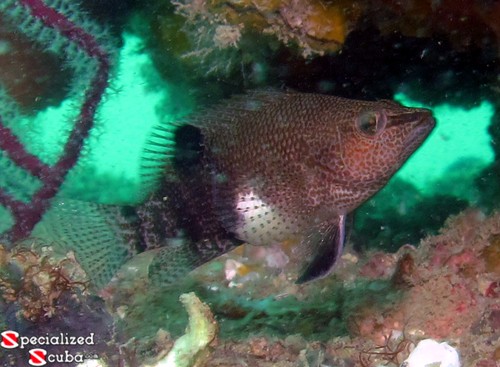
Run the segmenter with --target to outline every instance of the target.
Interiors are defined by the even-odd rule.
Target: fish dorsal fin
[[[202,108],[196,113],[181,118],[174,122],[168,121],[153,127],[143,150],[141,168],[141,173],[143,192],[150,193],[156,189],[167,174],[174,181],[176,177],[174,165],[177,158],[185,153],[186,147],[181,147],[179,152],[179,139],[183,139],[181,135],[190,126],[194,129],[199,129],[202,133],[211,130],[217,132],[219,128],[224,128],[239,121],[244,121],[245,116],[256,112],[268,105],[291,96],[294,91],[282,91],[271,88],[252,90],[245,94],[236,95],[213,106]]]
[[[141,164],[140,171],[142,191],[147,195],[157,189],[162,180],[167,176],[174,178],[173,160],[175,155],[176,145],[175,138],[176,132],[182,125],[178,122],[173,122],[169,121],[164,123],[153,126],[142,152],[141,159]]]
[[[313,251],[314,255],[313,259],[306,267],[296,282],[300,284],[324,277],[328,275],[341,255],[344,246],[346,217],[345,215],[339,215],[334,222],[326,223],[321,225],[313,232],[305,238],[301,246],[305,246]]]
[[[267,106],[283,99],[286,99],[295,94],[293,91],[282,91],[275,89],[268,88],[252,90],[244,94],[236,95],[213,106],[200,109],[200,111],[181,120],[180,123],[188,124],[202,128],[216,126],[225,126],[241,121],[244,117],[261,110]]]

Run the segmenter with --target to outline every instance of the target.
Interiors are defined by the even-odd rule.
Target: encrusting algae
[[[231,50],[240,49],[241,42],[246,45],[254,43],[262,45],[263,50],[267,47],[276,48],[272,39],[277,40],[287,47],[294,48],[304,57],[323,55],[340,51],[350,33],[367,25],[374,27],[374,31],[385,35],[398,34],[419,38],[446,35],[450,40],[454,48],[461,50],[487,43],[497,47],[500,43],[500,28],[495,21],[500,13],[500,5],[473,1],[467,7],[458,2],[442,2],[436,3],[429,0],[420,0],[407,3],[395,1],[340,0],[328,1],[321,0],[225,1],[203,1],[182,0],[174,2],[178,13],[187,20],[182,27],[179,20],[167,11],[159,11],[165,14],[155,19],[155,25],[159,30],[161,42],[166,42],[164,48],[169,49],[181,47],[174,53],[179,57],[197,60],[197,65],[206,68],[207,74],[230,74],[229,68],[238,66],[237,57]],[[224,52],[228,51],[223,60],[230,61],[225,64],[218,63],[215,57],[209,57],[210,54]],[[239,61],[247,62],[255,56],[247,52]],[[269,36],[268,40],[260,35]]]
[[[305,56],[314,53],[322,54],[326,52],[338,51],[344,42],[347,35],[360,15],[360,10],[356,4],[348,1],[326,2],[319,0],[297,0],[289,1],[276,0],[272,1],[233,1],[225,2],[221,1],[205,2],[180,1],[176,3],[179,13],[200,24],[219,24],[215,27],[227,26],[228,31],[236,27],[247,32],[257,32],[274,36],[286,44],[295,43],[302,51]],[[235,46],[238,40],[234,43],[227,43],[226,47]]]
[[[494,273],[496,275],[500,276],[500,234],[495,234],[490,237],[489,242],[489,246],[485,247],[481,253],[481,257],[484,259],[486,266],[486,271],[490,273]]]

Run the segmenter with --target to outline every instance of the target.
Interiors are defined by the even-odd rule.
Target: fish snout
[[[395,126],[411,124],[418,125],[423,125],[427,126],[431,129],[434,127],[435,123],[431,110],[423,108],[413,109],[407,112],[391,114],[386,111],[384,111],[388,116],[388,127],[395,127]]]
[[[431,110],[427,109],[420,109],[417,111],[413,112],[414,125],[412,133],[410,134],[410,138],[415,137],[413,138],[418,139],[418,143],[421,143],[430,133],[434,128],[436,124],[435,118],[434,118]]]
[[[435,125],[435,119],[434,119],[432,111],[429,109],[422,108],[415,112],[412,113],[415,114],[415,120],[422,124],[429,125],[430,129],[432,129]]]
[[[403,134],[406,135],[406,144],[410,146],[419,145],[428,136],[435,126],[436,123],[431,110],[423,108],[413,108],[403,113],[398,113],[388,116],[387,128],[394,128],[398,130]]]

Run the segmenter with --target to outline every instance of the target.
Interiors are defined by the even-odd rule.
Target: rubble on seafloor
[[[485,216],[478,211],[470,210],[450,219],[440,234],[423,240],[417,248],[407,245],[394,254],[382,253],[356,255],[347,251],[334,274],[328,278],[302,286],[295,285],[283,274],[264,264],[277,253],[269,250],[264,256],[261,249],[252,248],[245,255],[241,249],[195,271],[193,276],[199,296],[210,304],[220,323],[221,338],[211,357],[205,363],[209,366],[234,365],[234,360],[241,360],[240,365],[272,366],[296,366],[315,365],[313,360],[332,366],[353,365],[370,366],[379,363],[396,366],[402,362],[419,340],[430,338],[446,341],[458,349],[464,366],[494,366],[500,359],[498,346],[500,339],[499,271],[500,215]],[[150,304],[161,304],[164,297],[145,293],[140,295],[127,294],[121,301],[118,292],[114,294],[115,307],[124,306],[127,299],[129,309],[136,308],[125,315],[125,324],[134,325],[133,317],[141,319],[147,312],[138,310]],[[255,255],[251,261],[246,255]]]
[[[180,294],[192,291],[212,309],[220,329],[218,336],[211,344],[198,366],[399,366],[422,339],[432,339],[447,343],[458,351],[463,366],[480,367],[493,367],[500,364],[500,213],[485,216],[479,210],[469,209],[449,219],[438,235],[425,238],[418,246],[406,245],[393,254],[381,252],[357,254],[347,249],[333,274],[327,278],[304,285],[296,285],[288,274],[276,268],[284,256],[280,249],[240,248],[203,266],[174,286],[159,288],[147,287],[147,281],[139,278],[129,283],[116,281],[101,292],[114,319],[105,319],[116,335],[108,341],[121,351],[108,358],[108,362],[120,357],[127,366],[138,366],[167,353],[174,343],[184,332],[187,322],[186,313],[178,299]],[[18,318],[25,314],[27,305],[5,291],[6,277],[2,272],[3,302],[18,305]],[[60,302],[56,293],[52,313],[44,318],[58,318]],[[50,333],[50,321],[43,319],[38,325]],[[3,268],[11,257],[5,249],[2,253]],[[113,348],[100,350],[103,358]],[[1,320],[9,327],[13,320]]]

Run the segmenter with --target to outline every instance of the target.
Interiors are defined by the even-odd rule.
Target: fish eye
[[[383,127],[380,122],[379,115],[374,112],[368,112],[360,115],[356,122],[356,126],[359,131],[363,134],[371,137],[375,136]]]

